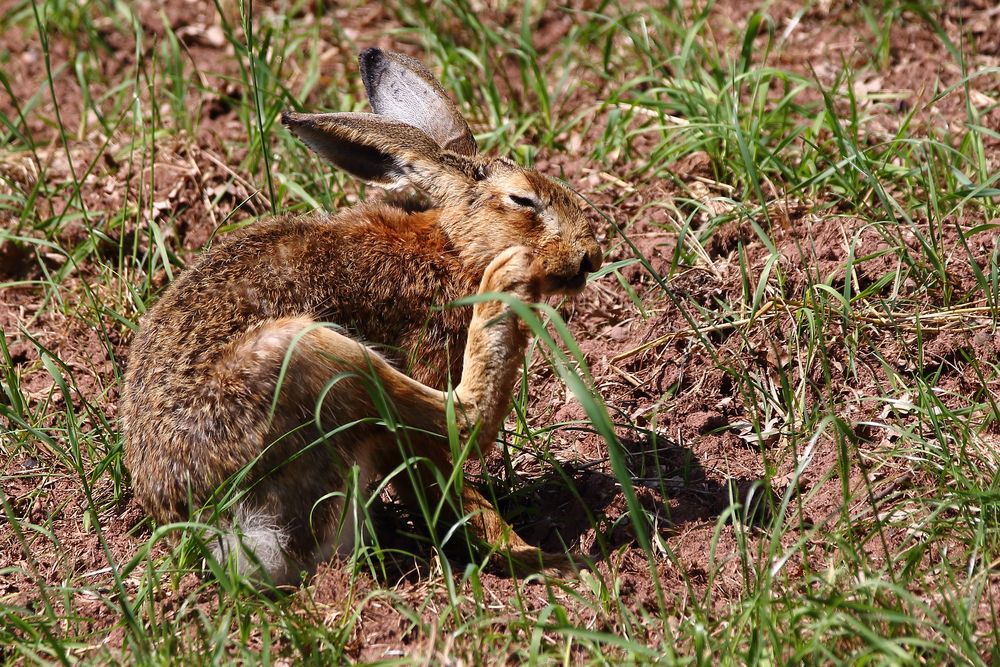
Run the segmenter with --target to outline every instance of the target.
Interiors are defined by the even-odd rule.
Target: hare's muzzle
[[[543,291],[550,293],[563,293],[572,295],[580,292],[586,285],[587,276],[598,269],[604,261],[600,249],[595,243],[593,248],[581,253],[576,254],[574,258],[566,257],[564,261],[558,262],[545,261],[545,283]]]
[[[603,256],[598,247],[584,254],[580,262],[579,272],[586,275],[595,271],[603,264]]]

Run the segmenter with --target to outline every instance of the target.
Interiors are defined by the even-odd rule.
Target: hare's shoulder
[[[199,265],[221,265],[246,261],[258,263],[269,258],[282,261],[312,259],[327,262],[335,255],[345,255],[355,259],[367,252],[381,253],[392,252],[404,257],[410,255],[442,256],[455,253],[450,240],[439,225],[440,208],[408,208],[399,206],[393,201],[376,200],[359,204],[333,213],[316,213],[294,216],[288,215],[262,220],[229,235],[214,246],[200,261]]]

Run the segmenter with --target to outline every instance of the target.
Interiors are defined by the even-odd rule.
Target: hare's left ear
[[[477,164],[475,160],[444,150],[422,130],[400,121],[375,114],[359,113],[334,113],[316,114],[285,112],[281,116],[282,123],[314,151],[341,169],[366,182],[390,188],[399,188],[411,185],[423,190],[435,201],[464,192],[475,179]]]
[[[420,129],[444,149],[463,155],[471,156],[477,153],[476,143],[468,124],[455,104],[430,72],[419,62],[405,55],[370,47],[359,54],[359,62],[362,78],[372,109],[376,114],[398,120]]]

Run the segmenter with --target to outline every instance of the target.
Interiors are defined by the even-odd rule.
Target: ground
[[[0,657],[5,662],[177,660],[378,661],[456,664],[530,660],[585,662],[857,662],[990,664],[1000,660],[1000,495],[998,491],[1000,244],[1000,9],[987,0],[944,3],[725,0],[695,5],[578,1],[562,7],[454,1],[408,4],[94,2],[0,0],[0,388]],[[590,568],[566,579],[522,578],[433,550],[392,503],[379,508],[385,552],[329,564],[297,592],[262,596],[231,575],[205,573],[188,533],[149,522],[130,496],[116,409],[131,336],[142,313],[203,247],[234,229],[277,211],[337,208],[373,195],[308,155],[275,121],[282,108],[365,110],[355,54],[371,44],[409,53],[429,64],[468,116],[481,146],[565,180],[585,198],[608,265],[578,298],[554,305],[569,334],[534,346],[500,449],[466,467],[527,539],[548,549],[585,556]],[[569,390],[566,376],[583,378],[589,390]],[[563,349],[579,361],[560,365]]]

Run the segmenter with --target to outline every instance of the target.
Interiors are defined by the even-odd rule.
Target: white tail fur
[[[237,570],[240,574],[252,579],[266,579],[275,586],[299,583],[303,570],[310,573],[315,564],[329,560],[335,551],[342,557],[350,557],[358,540],[362,535],[365,523],[360,520],[363,512],[365,493],[372,480],[372,467],[358,463],[356,483],[350,483],[345,497],[351,500],[345,507],[344,496],[334,499],[336,514],[342,517],[326,535],[319,536],[312,560],[307,564],[299,563],[289,556],[288,549],[291,540],[287,527],[282,525],[278,515],[256,506],[247,501],[238,502],[232,509],[229,523],[211,544],[212,556],[221,563],[235,557]]]

